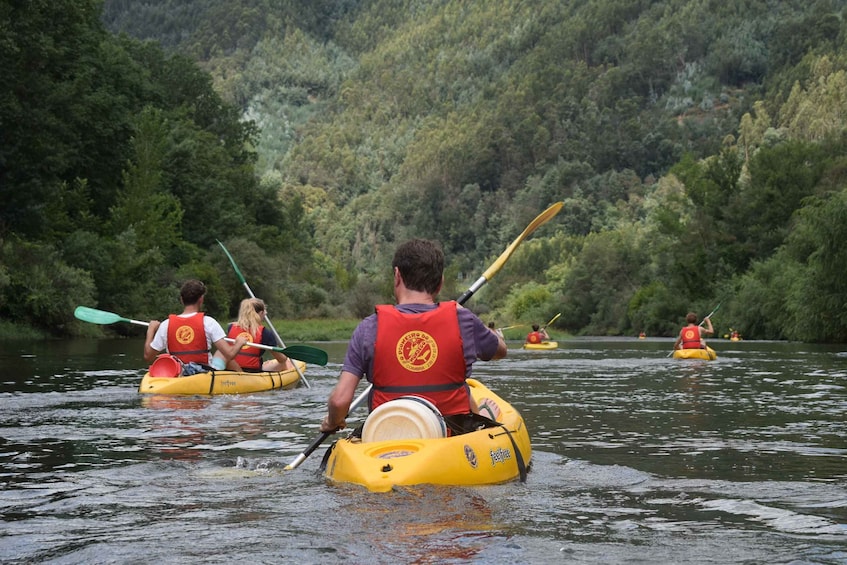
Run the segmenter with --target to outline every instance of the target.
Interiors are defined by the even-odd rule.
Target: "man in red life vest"
[[[712,334],[714,330],[709,317],[707,317],[702,321],[707,325],[703,329],[697,323],[697,315],[693,312],[687,314],[686,319],[687,325],[682,328],[674,344],[674,350],[679,349],[706,349],[706,344],[705,340],[701,334]]]
[[[532,329],[533,331],[528,334],[526,339],[526,343],[534,344],[538,344],[550,340],[549,334],[547,333],[545,328],[540,328],[539,324],[533,324]]]
[[[429,400],[439,409],[454,434],[466,430],[462,424],[476,410],[465,380],[471,373],[472,364],[478,359],[486,361],[506,357],[507,351],[506,342],[474,314],[453,301],[438,303],[436,297],[443,284],[444,256],[442,250],[429,240],[414,239],[403,244],[397,249],[392,263],[396,304],[376,306],[376,313],[366,318],[357,326],[350,340],[341,373],[328,401],[328,413],[320,426],[321,432],[333,432],[346,427],[346,417],[359,381],[364,375],[373,385],[369,406],[370,410],[389,400],[406,395],[417,395]]]
[[[223,354],[227,362],[233,358],[248,339],[243,336],[237,338],[233,345],[225,340],[226,334],[218,322],[213,318],[201,312],[206,289],[204,283],[198,280],[188,280],[181,286],[180,299],[184,307],[183,312],[178,315],[172,314],[163,322],[151,320],[148,327],[144,348],[144,357],[147,362],[153,362],[158,355],[165,351],[179,358],[185,366],[209,366],[211,362],[211,347],[212,343]],[[199,371],[184,371],[184,375]]]

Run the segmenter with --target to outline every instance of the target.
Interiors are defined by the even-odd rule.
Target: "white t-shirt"
[[[210,316],[204,315],[204,326],[207,342],[207,346],[210,352],[208,364],[211,362],[211,348],[212,344],[227,336],[220,324]],[[157,351],[161,352],[167,350],[167,337],[168,333],[169,319],[165,319],[158,328],[150,346]],[[190,318],[198,313],[190,313],[188,314],[180,314],[179,317],[184,318]]]

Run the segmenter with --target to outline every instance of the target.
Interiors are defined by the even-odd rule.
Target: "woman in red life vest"
[[[416,395],[427,399],[439,409],[454,434],[465,430],[464,423],[475,410],[465,379],[470,376],[473,363],[478,359],[486,361],[505,357],[507,350],[506,342],[474,314],[453,301],[438,303],[436,297],[443,284],[444,256],[440,247],[428,240],[414,239],[403,244],[396,250],[392,264],[395,304],[377,306],[375,313],[361,321],[351,337],[339,379],[329,398],[327,415],[321,423],[321,432],[334,432],[345,427],[347,414],[360,378],[365,377],[374,385],[369,407],[372,411],[380,404],[404,395]]]
[[[266,314],[266,307],[264,302],[257,298],[249,298],[241,301],[237,320],[228,326],[227,337],[234,339],[242,335],[248,342],[275,347],[279,346],[274,334],[262,324]],[[281,371],[294,368],[286,356],[276,351],[270,351],[273,358],[263,362],[263,354],[266,350],[248,345],[244,345],[226,366],[230,370],[250,372],[271,371]]]
[[[692,312],[687,314],[686,319],[687,325],[681,329],[679,334],[674,344],[674,350],[679,349],[706,349],[706,343],[702,334],[712,334],[714,330],[709,317],[707,317],[702,321],[707,327],[702,327],[697,324],[697,315]]]
[[[528,334],[526,339],[526,343],[535,344],[550,340],[549,334],[547,333],[545,328],[540,328],[539,324],[533,324],[532,329],[533,331]]]
[[[147,362],[153,362],[157,356],[165,351],[179,358],[190,372],[184,368],[184,374],[192,374],[201,371],[211,363],[211,349],[212,343],[225,360],[231,360],[245,342],[244,338],[232,345],[225,340],[226,335],[218,322],[213,318],[201,312],[206,290],[203,282],[191,279],[185,282],[180,288],[180,299],[184,308],[180,315],[171,314],[166,321],[151,320],[148,327],[144,348],[144,357]]]

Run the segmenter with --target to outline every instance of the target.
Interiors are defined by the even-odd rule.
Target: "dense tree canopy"
[[[74,304],[89,304],[137,317],[160,317],[176,306],[174,289],[185,276],[202,277],[212,288],[207,306],[220,317],[232,314],[243,293],[216,241],[224,241],[280,316],[361,316],[390,295],[384,279],[395,243],[410,236],[438,238],[450,257],[448,296],[479,275],[538,212],[554,201],[565,201],[564,211],[518,250],[509,265],[470,305],[503,324],[537,321],[563,311],[555,327],[581,333],[672,335],[688,310],[707,312],[722,302],[718,331],[732,326],[748,337],[840,341],[847,339],[847,290],[840,281],[847,77],[844,0],[723,3],[704,0],[541,2],[500,1],[330,0],[57,1],[35,1],[0,5],[2,79],[0,83],[0,197],[0,316],[62,333],[80,331],[71,314]]]

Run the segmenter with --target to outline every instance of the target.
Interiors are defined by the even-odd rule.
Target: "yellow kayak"
[[[240,394],[258,392],[282,388],[286,389],[295,387],[300,379],[298,372],[294,368],[285,371],[275,372],[262,372],[254,373],[223,370],[219,371],[211,371],[188,376],[176,377],[152,377],[148,371],[140,382],[139,390],[140,394],[207,395]],[[306,365],[303,361],[295,361],[303,372]]]
[[[350,437],[337,440],[326,455],[326,477],[335,481],[361,485],[375,492],[388,492],[396,485],[436,484],[443,485],[482,485],[502,483],[519,477],[524,481],[531,457],[531,443],[524,421],[518,412],[509,404],[475,379],[467,379],[470,390],[483,415],[497,421],[500,425],[460,435],[422,439],[389,439],[366,442],[359,438]],[[363,435],[368,438],[367,421]]]
[[[558,343],[554,341],[543,341],[539,343],[524,343],[523,348],[529,350],[554,350],[558,348]]]
[[[673,351],[673,358],[680,359],[690,359],[711,360],[715,360],[717,356],[716,352],[711,348],[707,346],[706,349],[678,349]]]

